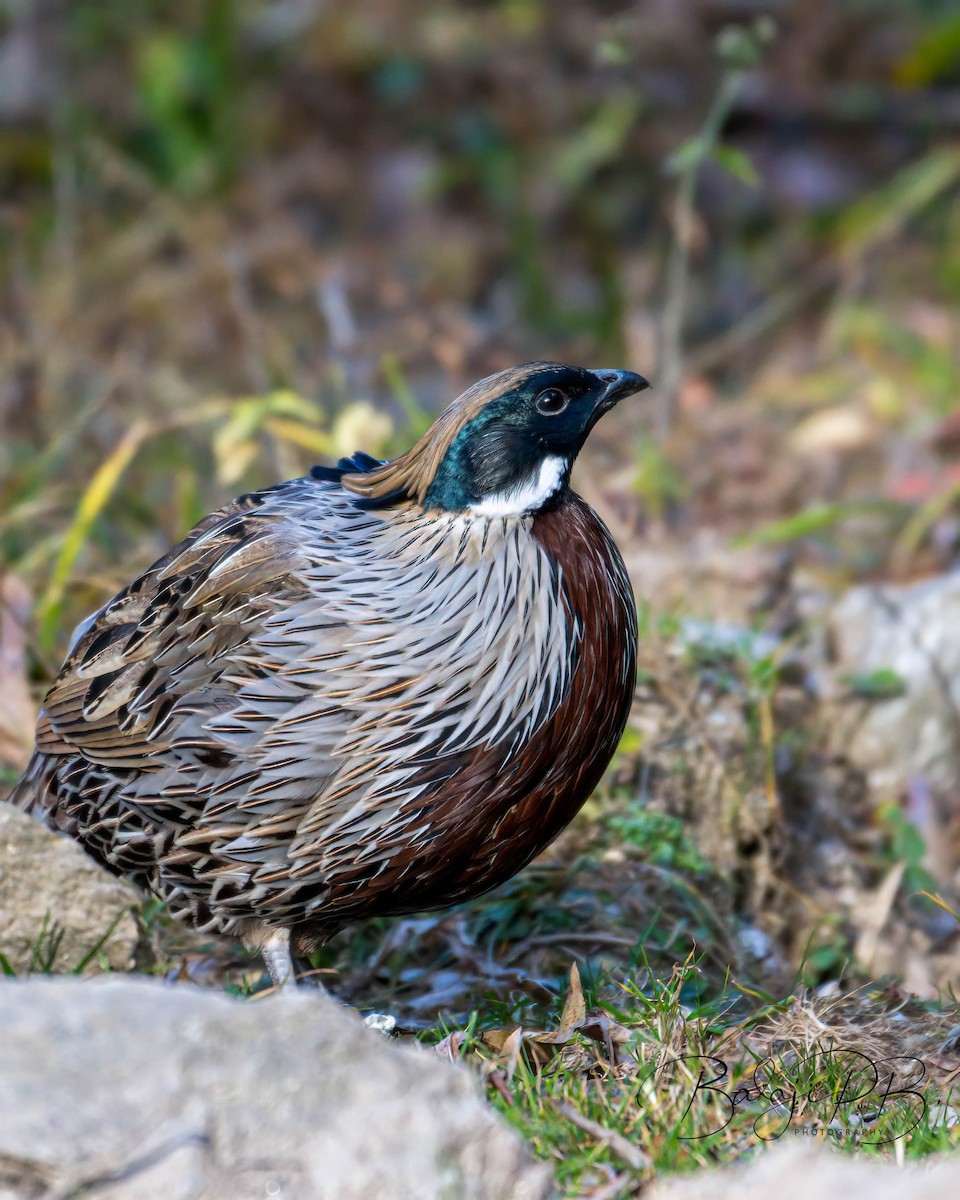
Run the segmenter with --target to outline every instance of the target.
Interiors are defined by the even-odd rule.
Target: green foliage
[[[13,787],[20,777],[21,773],[20,768],[6,764],[0,764],[0,788],[5,792]]]
[[[31,948],[31,956],[27,974],[39,973],[47,975],[61,973],[57,965],[65,932],[48,910],[43,917],[35,940]],[[120,910],[101,935],[69,972],[74,975],[81,975],[95,959],[99,958],[102,970],[110,970],[101,952],[126,913]],[[0,952],[0,974],[13,977],[16,973],[6,956]]]
[[[890,668],[881,668],[868,672],[856,672],[840,675],[840,681],[850,688],[854,695],[871,700],[882,700],[894,698],[903,695],[905,691],[905,682],[897,672]]]
[[[665,293],[660,345],[661,370],[658,432],[663,435],[670,429],[676,415],[685,354],[684,340],[688,301],[690,258],[696,222],[696,194],[700,169],[711,158],[741,182],[757,183],[757,173],[743,150],[721,147],[722,134],[747,70],[760,62],[765,48],[774,36],[775,28],[769,18],[760,18],[750,26],[732,26],[724,28],[717,37],[715,48],[724,70],[709,109],[695,135],[677,148],[666,160],[666,169],[677,177],[672,223],[672,238],[664,278]]]
[[[146,425],[137,422],[127,432],[112,452],[99,467],[79,500],[71,523],[65,532],[49,582],[38,606],[41,650],[48,651],[53,648],[60,622],[64,596],[71,572],[97,518],[114,493],[123,475],[146,436]]]
[[[682,477],[659,444],[652,438],[641,438],[636,446],[636,464],[633,482],[633,491],[643,501],[646,511],[656,520],[663,520],[670,506],[682,500],[687,495],[687,488]]]
[[[421,405],[407,379],[396,356],[391,354],[384,354],[381,359],[381,369],[385,379],[393,395],[403,408],[406,418],[406,426],[403,432],[405,445],[395,444],[392,448],[395,453],[401,453],[408,445],[422,436],[433,422],[434,416]]]
[[[477,1013],[464,1029],[451,1032],[460,1058],[478,1064],[484,1077],[496,1083],[489,1093],[494,1106],[555,1169],[564,1196],[582,1196],[614,1175],[623,1189],[641,1189],[658,1173],[688,1172],[746,1159],[775,1143],[805,1135],[845,1151],[890,1160],[916,1159],[956,1145],[949,1109],[957,1104],[957,1087],[918,1079],[917,1063],[899,1058],[901,1043],[886,1029],[889,1049],[862,1053],[851,1044],[854,1027],[832,1029],[796,1002],[743,993],[752,1006],[747,1014],[726,995],[704,995],[697,963],[690,957],[664,982],[640,974],[623,980],[613,1001],[573,993],[545,1033],[529,1030],[489,1031]],[[885,1028],[884,1014],[877,1012],[872,1029]],[[600,1022],[606,1021],[611,1037],[605,1045]]]
[[[815,987],[827,979],[842,978],[850,962],[850,940],[839,914],[828,914],[809,933],[796,973],[797,986]]]
[[[935,894],[938,890],[936,880],[923,864],[929,851],[921,832],[896,803],[889,802],[880,806],[877,812],[878,822],[887,833],[889,840],[888,858],[891,862],[904,864],[903,886],[908,894],[916,896],[920,893]],[[926,904],[934,904],[932,900],[921,899],[914,901]]]
[[[936,148],[918,161],[904,168],[887,183],[873,190],[864,198],[843,211],[837,223],[835,236],[842,254],[849,258],[861,257],[867,252],[876,248],[902,228],[906,222],[919,216],[960,181],[960,151],[952,147]]]
[[[240,64],[239,45],[244,6],[232,0],[198,0],[188,16],[157,0],[131,7],[106,0],[96,0],[92,3],[72,6],[68,24],[75,52],[108,59],[117,90],[127,90],[128,108],[118,133],[127,150],[150,171],[157,182],[183,196],[194,197],[222,187],[236,172],[245,140],[250,134],[251,63]],[[70,117],[77,127],[97,126],[104,115],[77,97]]]
[[[904,86],[918,88],[937,82],[960,82],[960,15],[954,12],[939,17],[923,30],[908,54],[902,59],[897,68],[897,80]]]
[[[599,172],[620,166],[644,105],[641,91],[632,87],[619,91],[583,113],[569,129],[548,144],[530,145],[518,139],[485,113],[474,112],[457,124],[458,151],[433,178],[437,192],[475,187],[490,208],[494,223],[505,232],[509,248],[510,272],[519,287],[524,316],[539,329],[556,336],[585,335],[601,348],[617,349],[624,302],[618,266],[618,232],[628,197],[612,191],[605,195],[594,186]],[[562,213],[581,235],[580,240],[596,284],[584,300],[564,300],[555,283],[557,274],[550,242],[550,227],[539,218],[534,198],[538,189],[556,193]]]
[[[781,544],[817,535],[830,530],[853,517],[865,513],[888,513],[892,511],[899,511],[899,507],[883,501],[836,503],[817,501],[798,513],[762,525],[735,539],[735,545],[764,544]]]
[[[718,56],[727,66],[736,70],[748,70],[761,65],[766,49],[774,39],[777,31],[774,21],[768,16],[758,17],[750,26],[728,26],[721,29],[716,40],[716,51]]]
[[[688,836],[684,823],[680,819],[633,801],[627,804],[624,810],[609,817],[607,823],[619,842],[627,844],[640,851],[646,860],[668,869],[688,872],[695,876],[709,873],[711,868]]]
[[[712,159],[734,178],[750,187],[760,184],[760,176],[755,166],[745,152],[736,147],[723,145],[715,145],[712,151]]]
[[[624,151],[627,139],[642,109],[642,95],[631,91],[626,91],[615,95],[603,103],[587,119],[582,127],[573,131],[568,138],[561,142],[553,153],[550,171],[572,197],[590,185],[599,170],[618,159]]]
[[[960,379],[960,362],[955,345],[938,343],[909,329],[872,303],[847,304],[835,315],[832,331],[838,350],[855,354],[872,366],[880,378],[886,378],[893,384],[896,395],[915,394],[922,398],[919,412],[946,415],[955,409]]]
[[[654,608],[649,601],[641,599],[637,603],[638,613],[638,631],[641,642],[651,639],[656,639],[668,642],[677,638],[682,634],[683,624],[681,618],[673,613],[660,611]]]

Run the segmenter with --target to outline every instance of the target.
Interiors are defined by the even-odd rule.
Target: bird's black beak
[[[649,381],[641,375],[630,371],[610,369],[599,369],[592,372],[605,386],[598,400],[597,409],[602,413],[607,411],[622,399],[650,387]]]

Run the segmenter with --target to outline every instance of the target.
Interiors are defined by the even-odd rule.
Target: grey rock
[[[843,705],[844,711],[834,726],[836,748],[855,766],[866,772],[873,793],[887,798],[903,791],[911,777],[922,777],[942,798],[957,797],[960,776],[960,572],[905,586],[857,587],[848,592],[833,610],[830,627],[838,674],[868,674],[885,668],[893,670],[905,684],[902,696]]]
[[[242,1200],[275,1196],[285,1200],[539,1200],[552,1194],[548,1168],[531,1163],[527,1149],[483,1101],[470,1074],[421,1047],[392,1045],[322,993],[281,995],[242,1003],[218,993],[142,979],[103,978],[92,980],[31,978],[0,983],[0,1200],[29,1196],[41,1199],[93,1193],[107,1200]]]
[[[633,531],[623,530],[620,540],[625,549],[628,571],[637,588],[638,598],[652,605],[655,612],[681,611],[693,619],[748,628],[755,617],[754,606],[770,589],[779,569],[779,556],[776,550],[762,546],[731,548],[729,539],[709,530],[702,530],[679,542],[637,539]]]
[[[55,972],[72,972],[111,931],[84,970],[91,973],[104,969],[128,970],[134,965],[143,934],[136,913],[142,900],[134,888],[105,872],[76,843],[55,834],[11,805],[0,803],[0,951],[17,975],[48,967]]]
[[[714,1200],[728,1196],[743,1200],[819,1200],[823,1197],[841,1196],[846,1200],[936,1200],[960,1193],[960,1155],[945,1157],[934,1165],[911,1163],[901,1168],[893,1163],[842,1155],[822,1145],[809,1144],[808,1139],[794,1138],[792,1144],[776,1145],[759,1153],[756,1159],[744,1165],[702,1172],[688,1178],[660,1181],[644,1194],[645,1200]]]

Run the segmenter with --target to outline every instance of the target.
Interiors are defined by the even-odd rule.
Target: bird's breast
[[[555,838],[591,794],[614,753],[626,723],[634,689],[637,641],[636,612],[629,582],[619,552],[599,518],[572,492],[561,506],[518,524],[515,534],[532,558],[525,561],[530,604],[509,610],[514,642],[508,652],[515,685],[492,688],[490,695],[495,711],[510,711],[522,695],[530,698],[521,737],[511,734],[465,750],[448,741],[448,757],[424,763],[417,776],[420,813],[429,829],[430,851],[422,857],[409,842],[396,861],[406,873],[404,904],[389,911],[409,911],[469,898],[509,878]],[[563,684],[550,692],[536,660],[562,647]],[[546,619],[543,637],[530,639],[530,629]]]

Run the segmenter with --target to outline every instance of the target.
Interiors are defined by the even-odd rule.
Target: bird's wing
[[[192,710],[218,711],[240,685],[243,667],[236,659],[237,649],[246,643],[250,627],[305,589],[295,580],[300,555],[293,532],[272,513],[260,511],[261,497],[253,494],[207,517],[178,545],[80,627],[63,668],[47,696],[38,722],[37,749],[48,755],[78,754],[91,763],[121,771],[159,771],[174,741],[183,737],[183,725]],[[198,732],[197,751],[217,748]],[[247,669],[255,673],[258,664],[250,662]]]

